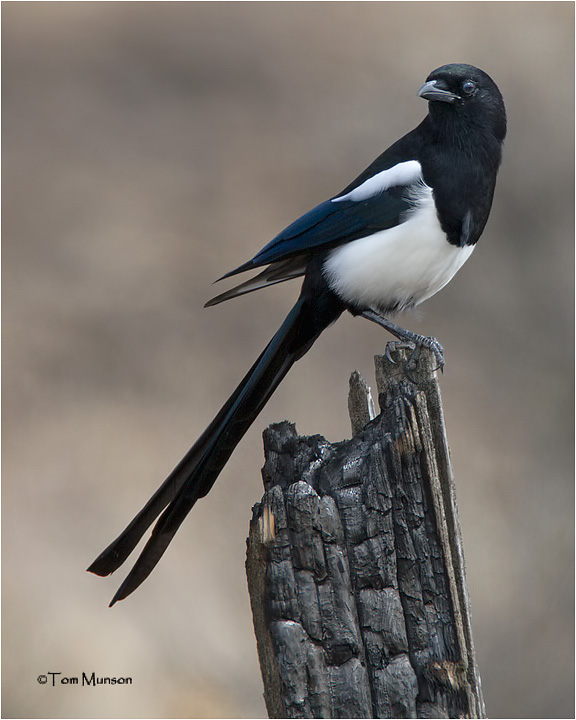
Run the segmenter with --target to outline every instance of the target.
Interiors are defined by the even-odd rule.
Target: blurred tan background
[[[372,358],[390,338],[369,323],[344,316],[293,370],[238,449],[210,496],[196,507],[156,571],[134,596],[110,610],[106,606],[124,574],[103,580],[83,572],[99,551],[121,530],[207,424],[280,323],[299,291],[293,282],[204,311],[215,278],[249,258],[290,221],[347,185],[378,153],[421,120],[427,107],[415,93],[432,68],[460,60],[480,66],[492,75],[504,93],[509,115],[509,136],[490,223],[473,257],[449,286],[403,325],[438,337],[446,349],[447,367],[441,380],[465,545],[475,640],[490,718],[573,718],[573,98],[573,2],[168,3],[12,2],[3,9],[4,510],[3,519],[4,717],[97,718],[265,718],[243,563],[251,506],[261,497],[261,431],[270,421],[293,419],[301,433],[322,433],[333,441],[349,436],[346,396],[349,373],[356,367],[372,382]],[[39,686],[37,676],[50,671],[78,677],[82,672],[133,677],[132,687]]]

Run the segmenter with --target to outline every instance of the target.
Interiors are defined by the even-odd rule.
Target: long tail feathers
[[[295,361],[307,351],[323,330],[335,317],[320,326],[314,320],[314,311],[302,295],[278,331],[210,425],[144,507],[116,540],[111,543],[87,570],[101,576],[110,575],[123,564],[154,520],[160,515],[151,535],[135,564],[109,605],[127,597],[147,578],[165,551],[182,522],[197,500],[208,493],[234,449]]]

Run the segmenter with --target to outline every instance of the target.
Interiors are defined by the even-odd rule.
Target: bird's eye
[[[476,89],[476,83],[471,80],[467,80],[463,83],[462,88],[465,94],[469,95],[473,94]]]

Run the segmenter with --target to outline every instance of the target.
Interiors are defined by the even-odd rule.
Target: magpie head
[[[489,126],[501,143],[506,135],[506,115],[502,96],[497,86],[487,73],[471,65],[457,63],[441,66],[432,72],[418,92],[419,96],[429,101],[429,113],[432,118],[446,121],[450,118],[485,126],[486,130]]]

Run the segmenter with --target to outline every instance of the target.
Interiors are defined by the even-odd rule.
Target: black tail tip
[[[101,577],[105,577],[111,574],[112,570],[109,569],[107,563],[103,563],[99,556],[86,570],[86,571]]]

